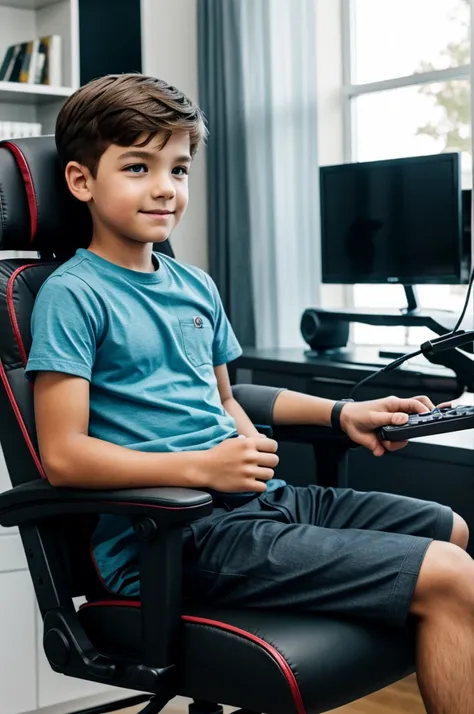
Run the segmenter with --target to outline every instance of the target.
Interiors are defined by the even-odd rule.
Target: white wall
[[[342,89],[343,79],[342,56],[342,33],[341,0],[314,0],[316,4],[317,40],[317,85],[318,107],[318,150],[319,164],[322,166],[342,163],[344,159],[344,131]],[[321,303],[327,309],[343,306],[350,300],[349,286],[329,285],[322,284],[320,289]]]
[[[343,118],[342,85],[343,80],[342,67],[342,37],[341,0],[314,0],[316,4],[317,42],[318,135],[318,146],[319,162],[321,166],[341,163],[344,159],[343,152]]]
[[[197,0],[142,0],[143,73],[159,77],[176,86],[193,100],[198,102],[197,33]],[[204,269],[208,267],[207,218],[206,196],[205,151],[201,148],[194,161],[189,180],[190,190],[190,201],[185,217],[172,236],[173,248],[178,259],[198,266]]]

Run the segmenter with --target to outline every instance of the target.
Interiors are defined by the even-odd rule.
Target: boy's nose
[[[170,199],[174,197],[175,193],[175,189],[172,180],[166,180],[161,179],[155,183],[152,193],[154,198],[163,198]]]

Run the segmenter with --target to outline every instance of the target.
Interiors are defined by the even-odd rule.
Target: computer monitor
[[[468,282],[471,265],[471,249],[463,227],[463,205],[460,175],[460,156],[457,152],[444,154],[322,167],[320,171],[322,278],[323,283],[398,283],[406,285],[423,284],[461,284]]]

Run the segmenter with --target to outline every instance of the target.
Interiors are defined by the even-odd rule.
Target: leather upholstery
[[[10,477],[14,485],[26,482],[43,475],[39,458],[34,419],[33,390],[24,377],[24,369],[31,344],[30,320],[36,294],[44,281],[59,264],[17,259],[0,260],[0,377],[3,383],[4,389],[0,391],[0,406],[3,418],[2,446],[9,469]]]
[[[67,188],[56,150],[53,136],[0,141],[0,250],[38,251],[43,258],[55,258],[59,260],[65,260],[73,256],[78,247],[88,247],[92,233],[92,224],[87,206],[72,197]],[[169,255],[173,255],[170,245],[166,242],[154,248]]]
[[[21,203],[21,217],[18,210],[11,216],[9,208],[0,238],[1,249],[20,250],[36,250],[48,255],[54,255],[60,259],[70,257],[78,247],[87,247],[91,237],[91,223],[87,206],[74,199],[67,189],[55,148],[54,137],[47,136],[38,141],[34,138],[0,142],[0,176],[4,165],[11,169],[12,158],[20,172],[21,182],[8,180],[2,181],[3,201],[8,207]],[[24,210],[25,200],[29,211]]]
[[[5,143],[0,142],[0,249],[7,250],[26,250],[25,245],[29,243],[30,232],[29,223],[30,219],[26,193],[21,175],[18,169],[14,155],[9,150],[5,149]]]
[[[413,653],[413,634],[408,630],[395,631],[389,628],[312,615],[262,610],[224,610],[186,605],[182,619],[183,626],[179,678],[181,695],[214,701],[272,714],[296,714],[323,712],[353,700],[388,684],[412,671]],[[134,601],[122,601],[115,605],[109,600],[81,607],[80,617],[90,638],[101,652],[118,651],[128,657],[140,657],[140,604]]]
[[[149,517],[154,519],[161,528],[173,527],[212,514],[212,497],[206,492],[195,489],[174,487],[135,488],[108,490],[54,487],[45,480],[36,479],[3,493],[0,506],[0,523],[7,526],[28,524],[33,519],[44,519],[59,514],[110,513],[125,516]]]

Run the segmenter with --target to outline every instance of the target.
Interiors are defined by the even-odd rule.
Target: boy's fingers
[[[418,397],[406,399],[401,399],[398,405],[396,410],[397,412],[412,413],[424,413],[432,410],[436,407],[434,405],[428,397],[422,396],[423,397]]]
[[[266,467],[273,468],[277,466],[279,462],[279,458],[277,454],[273,452],[260,452],[259,450],[257,457],[256,457],[258,465],[262,467]]]
[[[274,476],[274,470],[271,468],[264,467],[259,465],[258,470],[258,480],[266,481],[271,480]]]
[[[370,451],[375,455],[381,455],[384,451],[383,447],[380,441],[374,432],[368,433],[359,433],[355,440],[362,446]]]
[[[386,451],[394,452],[400,449],[404,448],[408,445],[408,441],[393,442],[387,441],[383,441],[382,443]]]
[[[278,443],[274,439],[268,438],[262,439],[258,437],[255,441],[255,447],[257,451],[264,452],[271,452],[275,453],[278,448]]]
[[[421,396],[415,396],[414,399],[420,402],[426,406],[429,411],[431,411],[436,407],[433,403],[428,397],[424,395],[419,395]]]
[[[408,415],[400,412],[401,413],[396,413],[392,415],[391,422],[389,422],[393,425],[398,425],[396,426],[402,425],[407,423],[409,419]]]
[[[384,426],[392,424],[395,425],[402,425],[408,421],[408,414],[400,412],[393,413],[387,412],[373,412],[371,416],[371,420],[375,429]]]

